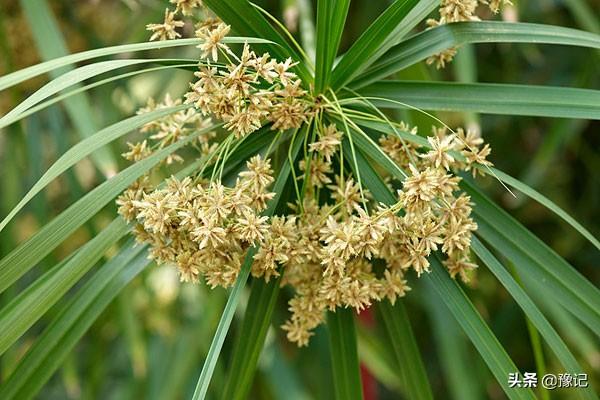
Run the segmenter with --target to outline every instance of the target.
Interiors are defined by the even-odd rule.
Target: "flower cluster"
[[[182,37],[181,35],[177,30],[185,25],[184,21],[176,19],[177,15],[188,16],[193,14],[194,9],[204,8],[201,0],[170,0],[171,4],[175,5],[175,10],[170,10],[169,8],[165,9],[164,19],[162,23],[154,23],[146,25],[146,29],[152,32],[150,39],[150,41],[157,40],[171,40]]]
[[[429,27],[434,27],[449,23],[467,21],[478,21],[479,17],[475,13],[480,4],[486,5],[494,14],[497,13],[502,5],[511,4],[510,0],[442,0],[439,10],[440,16],[440,20],[430,19],[426,20]],[[441,52],[427,59],[427,64],[436,64],[437,69],[444,68],[446,64],[452,61],[457,51],[457,47],[452,47]]]
[[[470,171],[476,176],[492,164],[486,159],[491,150],[476,133],[459,129],[449,134],[445,128],[436,128],[425,143],[416,130],[403,123],[397,125],[396,134],[380,137],[380,149],[406,174],[403,180],[387,178],[393,204],[378,204],[365,188],[350,154],[344,154],[344,140],[352,146],[351,131],[331,122],[329,113],[344,117],[342,107],[335,108],[323,94],[318,103],[304,88],[303,83],[292,70],[295,64],[290,58],[282,62],[272,59],[269,54],[257,55],[246,43],[239,57],[224,40],[231,28],[219,20],[209,20],[197,26],[196,35],[201,41],[202,61],[195,75],[198,79],[185,96],[189,108],[144,126],[142,130],[159,147],[176,142],[190,132],[205,126],[207,117],[221,122],[229,134],[219,147],[209,142],[215,135],[203,136],[200,151],[209,156],[200,174],[180,180],[172,177],[161,187],[151,187],[147,180],[141,180],[118,199],[119,213],[135,226],[134,231],[138,241],[150,244],[150,256],[159,263],[176,266],[182,281],[197,282],[203,278],[211,286],[229,287],[236,281],[247,256],[252,253],[251,275],[266,280],[278,278],[280,283],[294,289],[289,304],[290,317],[282,326],[289,340],[300,346],[307,345],[315,328],[324,322],[326,313],[341,307],[350,307],[360,311],[379,301],[387,300],[393,303],[409,291],[406,276],[411,270],[417,277],[430,270],[429,257],[440,256],[450,275],[468,281],[475,266],[470,259],[471,235],[478,227],[471,217],[471,199],[460,191],[458,171]],[[266,126],[271,130],[305,132],[303,147],[303,158],[294,161],[285,148],[276,148],[293,170],[296,197],[286,207],[279,205],[280,215],[274,216],[266,206],[275,195],[270,189],[274,172],[279,166],[260,156],[252,156],[233,184],[223,185],[221,172],[231,148],[253,132]],[[474,19],[475,9],[481,0],[454,1],[443,0],[440,23]],[[147,140],[131,147],[125,158],[135,161],[148,155]],[[176,13],[187,15],[201,2],[172,0]],[[151,29],[158,38],[177,37],[171,22],[170,28]],[[180,104],[167,98],[160,106],[150,102],[143,112]],[[205,178],[207,170],[213,174],[210,180]],[[179,155],[171,155],[170,160],[180,160]]]
[[[290,58],[282,63],[272,59],[268,53],[258,56],[245,43],[241,57],[237,57],[221,40],[228,30],[226,25],[220,24],[202,34],[207,38],[201,46],[205,56],[210,56],[216,61],[219,49],[232,57],[235,61],[227,65],[225,69],[209,64],[201,67],[195,74],[199,79],[191,86],[192,90],[186,96],[186,102],[191,103],[205,115],[209,114],[227,123],[225,127],[239,138],[254,132],[266,123],[272,123],[271,130],[285,130],[299,128],[307,119],[311,113],[310,102],[307,98],[307,93],[302,87],[302,82],[291,70],[295,65]]]
[[[281,284],[291,286],[295,294],[289,302],[290,318],[283,326],[289,340],[302,346],[307,344],[315,327],[324,322],[326,311],[350,306],[359,311],[384,298],[393,303],[410,290],[404,275],[412,269],[418,276],[429,270],[429,258],[436,250],[445,255],[444,263],[452,276],[459,275],[465,282],[476,265],[470,261],[469,250],[472,232],[478,227],[471,218],[470,198],[458,190],[459,179],[452,171],[474,170],[475,164],[486,164],[485,156],[490,150],[474,132],[460,130],[448,136],[444,129],[436,129],[430,138],[428,150],[394,136],[383,136],[380,141],[381,148],[400,166],[410,171],[397,193],[396,203],[390,205],[376,204],[351,173],[335,172],[334,162],[339,161],[344,135],[335,124],[320,126],[304,159],[299,164],[304,196],[290,204],[286,215],[270,217],[262,215],[274,193],[268,190],[274,178],[270,160],[256,156],[250,159],[232,187],[224,186],[221,182],[170,178],[162,189],[133,188],[119,199],[119,211],[124,218],[135,223],[134,231],[139,241],[151,244],[151,256],[159,263],[177,266],[183,281],[197,282],[202,276],[210,286],[230,286],[235,282],[248,249],[254,246],[258,249],[253,256],[251,272],[254,277],[268,280],[283,274]]]
[[[121,155],[129,161],[138,161],[149,156],[154,152],[178,141],[196,131],[208,128],[212,125],[212,119],[204,117],[192,108],[188,108],[157,119],[144,125],[140,130],[143,133],[148,135],[148,139],[133,144],[128,142],[129,151]],[[148,101],[146,107],[140,109],[137,114],[143,114],[157,110],[175,107],[182,104],[181,99],[173,100],[168,93],[162,102],[158,103],[151,97]],[[210,131],[198,137],[198,141],[192,144],[203,154],[206,155],[214,151],[216,145],[209,142],[217,135],[214,131]],[[174,152],[166,158],[166,163],[170,164],[174,162],[182,162],[183,158]],[[151,143],[147,143],[149,138]]]
[[[247,162],[247,171],[241,173],[234,187],[227,187],[218,182],[204,182],[194,183],[190,177],[179,180],[173,177],[167,181],[165,187],[143,193],[139,198],[121,202],[119,211],[126,220],[136,222],[134,230],[138,240],[151,245],[150,256],[159,263],[174,265],[178,268],[182,281],[197,283],[200,275],[205,277],[209,285],[228,287],[234,283],[239,273],[245,254],[250,247],[257,246],[261,248],[255,257],[256,261],[253,270],[256,276],[268,276],[277,275],[275,264],[281,257],[270,260],[265,251],[270,248],[277,253],[285,252],[289,235],[290,223],[285,218],[273,219],[269,225],[267,217],[259,215],[266,209],[267,202],[275,195],[266,189],[273,180],[269,161],[256,156]]]
[[[202,41],[197,47],[202,51],[199,71],[194,74],[198,79],[191,87],[191,91],[186,94],[186,103],[192,104],[204,115],[210,115],[226,123],[225,127],[238,138],[243,137],[270,123],[272,130],[285,130],[299,128],[311,116],[314,103],[303,88],[303,83],[292,70],[296,64],[290,57],[284,61],[275,60],[267,53],[258,56],[248,44],[244,45],[241,57],[237,56],[224,41],[231,28],[217,18],[210,18],[196,24],[195,36]],[[166,8],[164,23],[147,25],[147,29],[153,32],[150,40],[167,40],[182,37],[175,29],[184,27],[184,21],[174,20],[178,12],[185,16],[191,15],[193,9],[203,6],[199,0],[170,0],[176,7],[173,12]],[[218,63],[221,58],[227,61],[225,65]]]

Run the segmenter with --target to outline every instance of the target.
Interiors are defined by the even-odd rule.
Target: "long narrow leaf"
[[[41,351],[41,359],[36,362],[36,367],[28,374],[28,378],[19,388],[18,392],[12,397],[7,397],[21,400],[33,398],[56,371],[84,334],[88,331],[92,324],[128,283],[132,280],[150,263],[146,254],[142,253],[137,256],[130,262],[125,264],[125,269],[122,270],[103,287],[99,295],[93,298],[92,302],[81,314],[74,324],[65,329],[60,329],[66,315],[78,310],[69,308],[53,323],[52,327],[60,330],[60,338],[59,342],[48,343],[50,337],[54,334],[54,330],[45,332],[40,339],[40,343],[47,343],[49,347],[44,350],[37,344],[32,348],[36,353]],[[83,298],[87,296],[86,292],[82,294]]]
[[[547,25],[524,23],[510,23],[490,21],[483,22],[463,22],[448,24],[433,28],[415,35],[392,48],[380,58],[377,62],[355,81],[350,85],[355,89],[380,80],[446,49],[470,43],[528,43],[555,44],[596,48],[600,48],[600,36],[588,32],[567,28]]]
[[[368,86],[358,91],[363,97],[371,98],[375,105],[385,108],[406,108],[413,107],[426,110],[449,111],[470,111],[488,114],[517,115],[591,119],[600,119],[600,91],[595,90],[558,87],[502,84],[466,84],[442,82],[390,81],[382,81]]]
[[[46,0],[21,0],[21,4],[24,14],[28,20],[30,29],[39,52],[43,60],[47,60],[67,55],[69,52],[56,20]],[[91,108],[91,103],[87,93],[82,92],[75,97],[65,100],[65,108],[80,137],[85,138],[90,136],[98,130],[94,118]],[[92,159],[105,176],[112,176],[117,171],[117,164],[114,156],[108,148],[99,150],[96,154],[92,155]],[[51,77],[56,78],[63,71],[53,71]]]
[[[407,397],[411,399],[433,399],[433,397],[426,371],[421,359],[419,350],[410,323],[406,309],[400,300],[393,306],[386,300],[379,303],[377,307],[387,333],[388,339],[392,346],[398,363],[400,367],[400,372],[403,377],[403,381]]]
[[[170,61],[175,62],[180,62],[183,60],[143,59],[132,59],[128,60],[116,60],[99,62],[81,67],[68,72],[54,79],[45,85],[26,99],[0,119],[0,129],[13,122],[21,114],[40,102],[61,91],[92,77],[117,69],[129,66],[150,63]]]
[[[329,86],[333,65],[338,49],[350,2],[349,0],[319,0],[317,3],[317,13],[316,34],[317,36],[316,51],[315,89],[317,93],[321,93]]]
[[[68,99],[78,94],[111,82],[146,73],[159,71],[161,70],[178,68],[179,69],[188,69],[197,70],[198,62],[190,63],[177,63],[167,62],[163,65],[128,72],[109,77],[83,86],[77,86],[77,88],[67,91],[63,91],[62,94],[57,95],[32,107],[25,111],[5,121],[5,124],[10,125],[57,103]],[[162,62],[158,62],[160,65]]]
[[[112,46],[77,53],[48,61],[28,67],[1,77],[0,78],[0,91],[32,78],[65,66],[92,59],[112,55],[121,54],[147,50],[186,46],[198,45],[203,42],[195,37],[191,39],[183,39],[163,41],[136,43],[124,45]],[[238,43],[261,44],[273,43],[268,40],[249,37],[232,37],[223,38],[223,43],[227,43],[231,44]]]
[[[271,323],[271,319],[280,288],[280,277],[267,283],[262,279],[255,279],[252,283],[250,295],[243,322],[240,327],[237,341],[233,350],[233,355],[228,373],[228,377],[222,398],[225,400],[234,399],[242,400],[246,398],[252,384],[252,380],[268,329]]]
[[[541,204],[556,214],[575,229],[599,250],[600,250],[600,241],[590,232],[571,216],[549,199],[529,186],[523,183],[509,175],[495,168],[492,170],[497,177],[503,182],[512,187],[518,190],[527,196]]]
[[[0,334],[0,356],[11,345],[75,284],[100,258],[103,254],[127,232],[128,228],[124,221],[118,218],[97,236],[89,242],[70,260],[64,265],[59,264],[41,277],[0,311],[0,324],[3,328]]]
[[[62,339],[77,322],[80,317],[116,275],[131,263],[132,259],[142,251],[145,247],[135,246],[130,242],[119,253],[103,266],[97,272],[65,306],[53,322],[49,325],[41,336],[36,339],[35,343],[28,351],[8,378],[0,388],[0,398],[8,399],[13,397],[27,381],[34,378],[33,372],[42,364],[53,348],[59,345]]]
[[[536,399],[530,388],[510,388],[508,384],[508,377],[510,373],[514,373],[519,371],[466,295],[454,280],[452,280],[441,264],[435,257],[431,257],[432,271],[425,275],[425,279],[431,282],[435,289],[445,301],[448,307],[454,316],[489,367],[499,384],[510,399]]]
[[[531,280],[537,280],[543,282],[548,289],[552,290],[554,298],[568,310],[576,316],[594,332],[600,336],[600,291],[576,270],[550,248],[507,213],[494,204],[483,194],[467,181],[463,181],[461,185],[470,196],[475,205],[473,211],[478,227],[477,234],[514,264],[519,274]]]
[[[55,162],[33,186],[21,200],[0,223],[0,232],[12,219],[29,201],[52,181],[65,171],[87,156],[103,146],[131,131],[159,118],[190,107],[191,106],[183,106],[173,107],[156,110],[145,114],[132,117],[119,122],[99,131],[91,137],[83,140],[72,147]]]
[[[396,0],[376,19],[343,56],[333,72],[332,88],[336,89],[342,87],[363,71],[386,50],[383,46],[390,36],[398,36],[398,31],[404,28],[404,19],[420,0]]]
[[[571,373],[582,373],[583,370],[564,342],[537,307],[521,287],[512,277],[510,274],[491,253],[477,238],[473,238],[471,247],[474,252],[479,258],[490,270],[502,284],[519,305],[532,323],[544,338],[565,369]],[[581,398],[590,399],[597,399],[590,387],[577,391]]]
[[[242,325],[234,349],[228,378],[223,395],[223,399],[244,399],[251,386],[253,376],[266,336],[280,287],[280,277],[268,283],[263,280],[253,280],[250,296]],[[295,155],[299,152],[302,142],[298,141],[292,151]],[[290,173],[290,164],[286,163],[282,172],[286,175]]]
[[[358,400],[362,399],[362,388],[357,350],[356,335],[354,320],[353,309],[340,309],[333,312],[328,312],[327,319],[327,327],[331,354],[333,382],[336,400]]]
[[[76,230],[137,179],[173,152],[194,140],[200,135],[214,129],[214,126],[206,129],[195,132],[184,139],[158,151],[149,157],[134,164],[90,192],[41,229],[33,236],[10,253],[0,261],[0,293],[3,291],[34,266]]]
[[[423,285],[418,289],[422,290],[422,300],[427,304],[429,316],[432,322],[432,331],[436,345],[435,350],[439,357],[439,363],[442,369],[451,398],[455,400],[475,400],[483,398],[483,390],[484,382],[487,382],[486,370],[474,363],[480,361],[475,359],[474,355],[468,346],[467,339],[460,327],[447,308],[444,299],[440,297],[431,285]]]

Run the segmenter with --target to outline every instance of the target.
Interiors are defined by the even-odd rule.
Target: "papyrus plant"
[[[0,77],[0,89],[6,89],[35,76],[96,57],[167,47],[198,46],[197,59],[123,59],[95,62],[60,74],[1,118],[0,129],[56,102],[83,92],[77,84],[105,72],[152,63],[164,68],[193,68],[196,77],[183,99],[151,99],[136,115],[91,134],[60,157],[0,224],[1,230],[41,189],[80,160],[91,155],[108,180],[88,193],[0,261],[0,292],[10,287],[102,208],[116,200],[119,214],[103,231],[40,277],[0,310],[0,354],[5,352],[79,281],[113,246],[120,244],[120,250],[79,287],[0,387],[0,398],[25,398],[34,396],[98,315],[123,287],[153,261],[177,268],[181,280],[232,288],[200,374],[194,398],[205,398],[224,341],[250,275],[253,281],[222,397],[246,398],[281,288],[290,288],[289,315],[282,327],[290,341],[306,347],[316,327],[327,324],[335,395],[340,399],[362,397],[353,310],[375,307],[402,378],[401,390],[408,399],[433,397],[402,297],[411,294],[407,279],[423,280],[436,291],[510,398],[534,398],[533,390],[508,388],[507,377],[517,368],[462,289],[460,281],[468,281],[479,264],[492,272],[522,309],[567,372],[578,373],[584,370],[517,278],[546,285],[560,305],[598,335],[600,331],[600,298],[598,289],[524,227],[489,200],[477,186],[478,176],[487,175],[509,192],[520,191],[554,211],[600,250],[600,243],[587,230],[541,194],[493,167],[491,150],[477,131],[447,125],[434,111],[464,111],[495,114],[600,119],[600,94],[593,90],[552,87],[393,80],[395,73],[422,61],[444,68],[464,44],[497,42],[542,43],[600,48],[600,36],[581,31],[544,25],[479,21],[478,6],[496,12],[507,1],[399,0],[392,3],[343,54],[338,54],[350,0],[321,0],[317,1],[314,46],[305,31],[304,47],[273,17],[247,0],[172,0],[162,22],[148,25],[151,42],[105,48],[59,58]],[[145,138],[129,144],[122,154],[132,165],[116,173],[111,153],[96,153],[105,145],[138,128]],[[394,109],[409,109],[431,120],[432,132],[419,132],[397,118]],[[195,23],[195,38],[182,39],[185,20]],[[583,398],[596,398],[592,387],[576,392]],[[515,267],[512,275],[495,256]],[[132,232],[136,240],[119,244]]]

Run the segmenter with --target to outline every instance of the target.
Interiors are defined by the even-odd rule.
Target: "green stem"
[[[352,309],[345,309],[339,308],[334,312],[329,312],[327,318],[327,323],[332,364],[333,381],[336,400],[362,400],[362,387],[357,350],[357,343],[353,311]]]
[[[547,370],[542,346],[539,333],[533,324],[527,316],[525,316],[525,320],[531,344],[537,371],[537,376],[541,377],[545,375]],[[538,385],[538,393],[542,400],[550,400],[550,394],[548,390],[543,387],[543,385]],[[511,273],[520,287],[524,287],[520,277],[512,263],[508,263]]]

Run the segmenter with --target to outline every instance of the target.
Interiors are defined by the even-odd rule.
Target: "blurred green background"
[[[175,269],[152,267],[134,281],[102,315],[42,392],[41,398],[124,398],[177,399],[190,397],[226,298],[226,291],[179,284]],[[598,237],[600,231],[600,121],[523,117],[484,116],[442,112],[438,116],[451,126],[467,126],[480,130],[493,149],[491,159],[499,169],[519,178],[554,201]],[[600,89],[600,53],[573,47],[500,44],[463,47],[454,63],[442,70],[422,64],[403,72],[398,78],[536,84]],[[435,292],[419,282],[411,282],[414,290],[405,298],[436,397],[502,399],[503,393],[451,317],[440,308]],[[0,137],[0,216],[5,216],[53,161],[79,140],[83,122],[72,119],[69,107],[61,102],[10,127]],[[113,45],[147,41],[146,23],[161,21],[167,1],[145,0],[57,0],[47,1],[68,51],[73,52]],[[285,302],[279,302],[255,380],[252,399],[331,398],[332,391],[325,348],[327,341],[322,328],[306,350],[288,344],[278,327],[286,318]],[[0,258],[100,182],[112,169],[126,166],[118,155],[125,150],[125,139],[109,146],[116,165],[99,172],[90,161],[81,162],[38,195],[4,231],[0,232]],[[151,97],[182,96],[192,78],[191,72],[167,70],[140,75],[96,87],[77,99],[89,105],[88,124],[99,129],[131,115]],[[510,196],[497,181],[489,178],[479,181],[490,195],[594,283],[600,282],[598,252],[569,226],[545,208],[527,198]],[[469,295],[522,372],[535,370],[535,361],[525,319],[517,305],[487,270],[482,269],[468,289]],[[37,37],[31,18],[18,1],[0,0],[0,75],[32,65],[61,50],[51,39]],[[552,24],[600,33],[600,0],[540,0],[516,2],[499,15],[486,18]],[[359,351],[368,383],[378,399],[399,398],[393,361],[370,332],[378,327],[371,315],[361,319]],[[584,366],[599,375],[600,358],[594,336],[555,303],[541,299],[546,311]],[[115,206],[109,206],[20,282],[23,286],[87,240],[116,215]],[[342,46],[345,50],[390,2],[353,0]],[[285,22],[294,34],[300,28],[298,7],[307,4],[306,0],[271,0],[256,2]],[[0,94],[0,116],[7,112],[49,79],[42,76]],[[45,327],[42,320],[0,360],[0,379],[8,375],[35,335]],[[232,334],[227,341],[211,387],[219,387],[225,379]],[[407,111],[393,116],[419,126],[420,134],[430,133],[431,123],[419,115]],[[192,47],[158,52],[165,57],[171,51],[197,59],[198,51]],[[545,352],[548,371],[563,372],[549,352]],[[19,290],[13,286],[0,299],[3,305]],[[569,393],[552,393],[552,397],[569,398]]]

